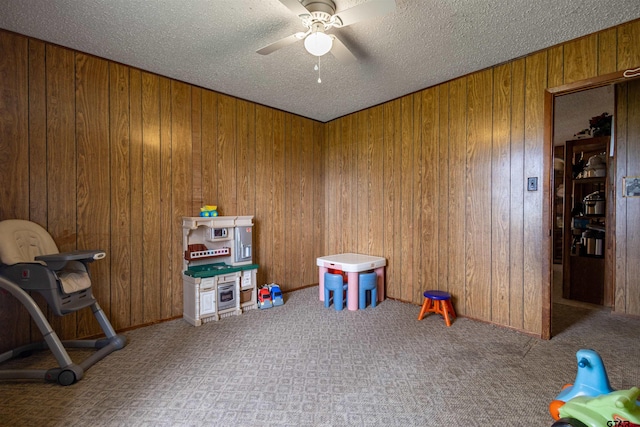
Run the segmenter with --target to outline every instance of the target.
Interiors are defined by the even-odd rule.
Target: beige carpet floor
[[[576,374],[576,350],[591,347],[602,355],[612,386],[617,389],[640,385],[639,343],[640,319],[613,315],[607,311],[557,305],[553,339],[545,341],[515,331],[459,317],[448,329],[436,314],[417,322],[418,306],[390,300],[362,311],[336,311],[319,303],[317,286],[286,294],[284,306],[263,310],[254,310],[195,328],[180,319],[126,332],[129,345],[93,366],[79,383],[66,387],[39,381],[0,381],[0,426],[440,426],[444,425],[481,426],[551,426],[552,420],[546,408],[564,384],[572,382]],[[46,352],[0,365],[0,369],[31,366],[55,366]],[[82,350],[70,352],[74,360],[87,352]]]

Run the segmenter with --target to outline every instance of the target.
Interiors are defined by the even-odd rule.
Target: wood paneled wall
[[[0,219],[17,218],[33,220],[48,229],[61,250],[100,248],[107,251],[107,258],[93,264],[94,294],[117,330],[182,315],[182,217],[196,215],[203,204],[216,204],[225,215],[255,215],[256,262],[260,264],[258,283],[276,281],[286,290],[318,282],[314,258],[323,255],[324,193],[323,154],[324,128],[323,124],[43,42],[2,31],[0,35],[0,167]],[[9,295],[0,295],[0,351],[41,337],[25,310]],[[62,339],[99,334],[100,329],[89,310],[60,318],[48,316]]]
[[[324,124],[0,30],[0,156],[4,160],[0,175],[0,218],[26,218],[42,224],[52,233],[61,250],[104,248],[109,258],[93,264],[96,296],[118,330],[178,316],[182,314],[181,251],[181,216],[195,215],[202,204],[217,204],[225,215],[255,215],[258,283],[277,281],[286,290],[318,282],[315,257],[338,252],[361,252],[387,257],[387,296],[419,304],[425,287],[451,291],[459,314],[540,335],[543,303],[549,292],[545,265],[550,239],[544,228],[551,154],[544,142],[544,89],[640,65],[640,21],[635,21],[508,62]],[[38,337],[24,310],[8,296],[0,294],[0,323],[19,326],[0,328],[0,351]],[[626,279],[616,281],[616,311],[640,315],[639,286],[630,261],[625,264]],[[51,321],[63,339],[100,332],[89,312]],[[526,192],[526,177],[539,177],[540,191]],[[638,217],[626,200],[627,225]],[[638,259],[634,247],[627,246],[628,260]]]
[[[615,155],[616,163],[616,195],[615,254],[615,283],[614,302],[615,310],[621,313],[640,314],[640,198],[629,198],[623,197],[623,178],[629,176],[640,176],[640,79],[626,84],[617,85],[617,108],[615,120],[617,124],[616,151]]]
[[[545,121],[544,100],[546,89],[591,78],[640,65],[640,21],[635,21],[478,72],[327,123],[326,142],[326,253],[363,252],[387,257],[387,296],[419,304],[426,288],[447,290],[453,294],[455,307],[459,314],[539,335],[543,332],[543,308],[550,297],[549,272],[550,240],[545,225],[551,165],[551,146],[544,142]],[[624,269],[626,276],[618,278],[616,293],[625,303],[616,304],[615,311],[640,315],[640,284],[628,274],[636,269],[629,260],[638,260],[638,248],[634,247],[618,270]],[[526,190],[527,177],[538,177],[539,191],[531,192]],[[638,214],[627,200],[625,206],[637,222]],[[634,233],[628,226],[625,233]]]

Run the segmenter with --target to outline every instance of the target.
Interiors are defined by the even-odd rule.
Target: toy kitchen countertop
[[[258,269],[259,265],[257,264],[250,264],[233,266],[223,263],[215,263],[195,266],[189,267],[183,274],[193,277],[209,277],[241,271]]]

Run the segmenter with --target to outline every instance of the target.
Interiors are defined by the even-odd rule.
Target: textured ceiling
[[[0,28],[23,34],[244,99],[324,122],[550,46],[640,17],[640,2],[635,0],[396,0],[396,10],[388,15],[332,30],[355,55],[359,62],[343,66],[331,54],[321,57],[322,84],[317,84],[316,59],[305,51],[301,41],[266,56],[255,53],[262,47],[304,29],[296,16],[277,0],[0,0]],[[360,4],[367,0],[335,0],[338,12]]]

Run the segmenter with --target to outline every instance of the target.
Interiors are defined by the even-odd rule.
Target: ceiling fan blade
[[[342,27],[356,23],[361,21],[370,19],[384,15],[394,10],[396,6],[395,0],[370,0],[370,1],[336,13],[335,15],[342,23],[338,27]]]
[[[266,46],[258,50],[256,52],[263,55],[267,55],[271,53],[284,47],[294,43],[305,37],[305,33],[300,32],[284,38]]]
[[[301,4],[299,0],[278,0],[296,15],[298,16],[305,15],[310,15],[310,12]]]
[[[357,62],[357,58],[353,54],[335,35],[331,35],[333,42],[331,50],[331,54],[340,62],[347,65]]]

